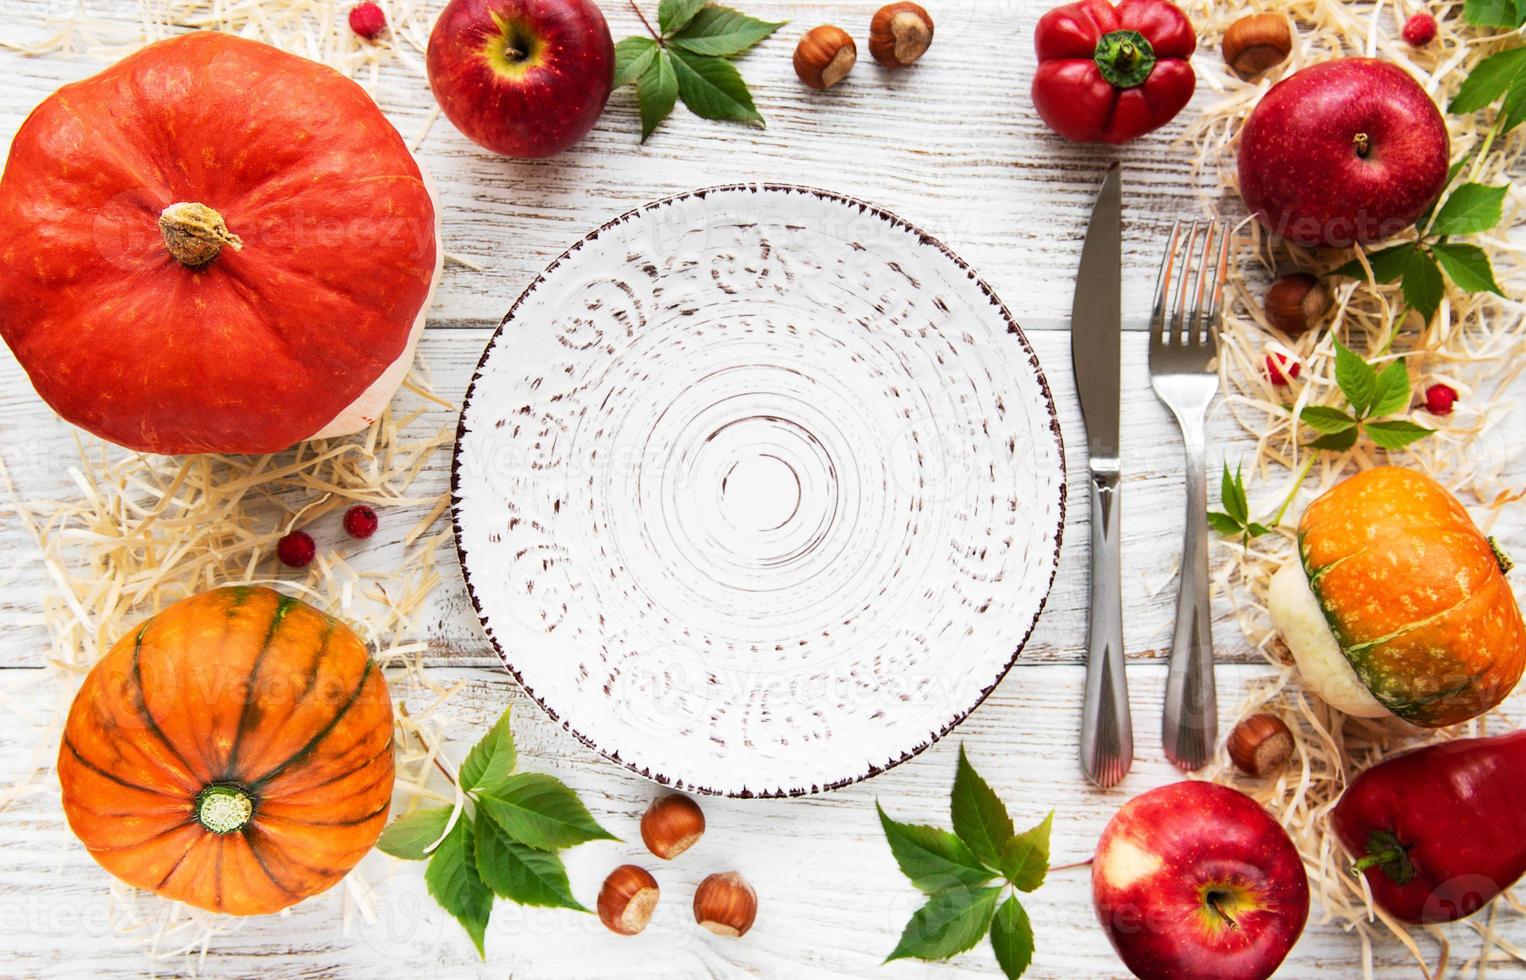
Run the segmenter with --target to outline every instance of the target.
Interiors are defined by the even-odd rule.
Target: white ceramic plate
[[[998,299],[957,256],[916,228],[867,204],[805,187],[746,185],[696,191],[641,207],[596,230],[558,259],[520,296],[488,346],[465,399],[453,472],[455,535],[469,591],[488,637],[528,693],[588,746],[648,777],[692,792],[752,796],[798,795],[848,784],[906,760],[959,723],[1001,679],[1024,645],[1052,584],[1063,526],[1064,476],[1060,434],[1050,393],[1031,347]]]

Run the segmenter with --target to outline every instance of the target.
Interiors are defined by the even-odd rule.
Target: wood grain
[[[670,865],[646,855],[636,830],[640,815],[658,788],[582,749],[499,672],[441,668],[435,679],[469,682],[451,704],[450,755],[457,760],[504,706],[512,703],[523,765],[562,777],[583,796],[599,821],[626,843],[598,842],[566,852],[573,892],[588,905],[608,869],[631,860],[656,874],[664,896],[651,926],[639,938],[615,939],[591,916],[498,904],[488,934],[488,961],[479,965],[466,937],[423,893],[420,866],[373,854],[362,866],[369,880],[387,880],[379,923],[343,934],[341,897],[328,892],[280,916],[251,919],[238,933],[218,939],[208,952],[207,976],[372,978],[379,975],[645,977],[765,976],[836,977],[992,976],[995,962],[985,945],[942,966],[907,962],[878,967],[920,899],[895,868],[873,810],[876,798],[898,819],[948,826],[947,798],[959,741],[1024,827],[1056,809],[1052,863],[1083,860],[1118,804],[1146,788],[1174,780],[1152,725],[1140,724],[1136,769],[1121,786],[1106,792],[1083,785],[1074,756],[1083,673],[1077,666],[1055,665],[1016,670],[952,738],[868,783],[801,800],[704,800],[708,831],[699,844]],[[0,924],[7,933],[6,973],[136,977],[148,964],[127,940],[111,933],[108,882],[62,824],[51,781],[45,778],[23,802],[0,813]],[[1032,978],[1113,977],[1124,973],[1092,918],[1088,870],[1058,871],[1025,902],[1038,938]],[[700,878],[725,868],[740,870],[761,896],[757,926],[743,941],[725,941],[695,928],[687,905]],[[1319,921],[1317,904],[1307,932],[1280,973],[1286,978],[1354,975],[1356,942]],[[32,753],[33,730],[22,717],[0,713],[0,785],[14,783]],[[24,711],[36,723],[59,691],[35,686],[39,671],[0,671],[0,699],[38,706]],[[1154,717],[1163,696],[1164,667],[1140,663],[1130,667],[1133,708],[1140,719]],[[1222,667],[1221,696],[1230,704],[1264,667]],[[1412,973],[1399,946],[1378,949],[1376,964],[1385,977]],[[1471,946],[1464,926],[1450,930],[1463,959]],[[161,963],[159,976],[179,976],[187,962]]]
[[[824,94],[802,90],[788,65],[795,38],[812,24],[833,21],[862,36],[878,0],[754,0],[748,12],[793,23],[740,62],[769,126],[760,132],[697,119],[682,108],[642,147],[631,92],[617,92],[596,130],[576,149],[552,161],[521,163],[490,157],[438,120],[418,151],[445,201],[446,247],[485,268],[448,267],[420,357],[443,396],[459,400],[492,328],[531,278],[585,231],[647,200],[709,184],[761,179],[817,185],[878,203],[941,239],[984,276],[1025,328],[1049,376],[1066,438],[1071,500],[1082,500],[1083,446],[1066,330],[1082,231],[1103,166],[1116,157],[1125,165],[1125,326],[1142,329],[1164,227],[1199,207],[1179,138],[1184,121],[1122,149],[1075,146],[1050,135],[1027,107],[1033,22],[1049,2],[962,0],[936,8],[937,43],[913,70],[891,75],[864,59],[846,83]],[[712,834],[676,864],[657,869],[667,894],[652,928],[637,939],[612,939],[591,918],[499,905],[485,967],[422,892],[416,868],[372,856],[373,873],[398,876],[381,927],[344,934],[339,896],[328,895],[214,942],[205,974],[278,978],[416,975],[913,977],[995,974],[984,948],[942,966],[905,962],[879,967],[917,898],[896,872],[872,814],[875,797],[903,819],[943,823],[957,740],[1026,823],[1056,807],[1055,861],[1081,859],[1119,802],[1175,775],[1162,761],[1157,726],[1183,517],[1178,433],[1149,388],[1143,334],[1125,336],[1123,374],[1125,626],[1140,758],[1132,777],[1111,793],[1088,788],[1075,761],[1086,606],[1085,507],[1071,507],[1058,576],[1041,622],[1018,666],[952,738],[873,781],[800,801],[709,801]],[[111,929],[108,883],[63,824],[50,771],[0,814],[0,973],[21,976],[140,976],[152,967],[143,952]],[[634,842],[637,817],[656,788],[586,750],[531,704],[499,668],[472,615],[451,553],[440,555],[443,580],[424,618],[436,676],[471,681],[451,710],[455,754],[511,701],[526,762],[569,780],[613,831]],[[7,789],[55,751],[38,737],[69,694],[45,679],[40,603],[51,587],[14,515],[0,504],[0,704],[0,774]],[[0,451],[24,499],[71,495],[75,432],[41,405],[8,352],[0,358]],[[1121,967],[1092,919],[1085,871],[1062,872],[1027,904],[1039,937],[1033,977],[1121,976]],[[757,929],[742,942],[722,942],[693,928],[685,905],[700,876],[736,866],[757,884],[763,904]],[[61,84],[98,71],[102,57],[63,55],[34,59],[0,51],[0,134],[12,134],[30,109]],[[1354,976],[1359,967],[1359,943],[1316,920],[1280,975]],[[420,135],[433,107],[423,78],[402,69],[385,72],[374,94],[407,139]],[[74,0],[0,0],[0,38],[37,41],[77,9]],[[1262,667],[1215,596],[1221,696],[1226,707]],[[587,902],[608,867],[641,854],[639,844],[595,844],[570,852],[573,889]],[[395,563],[415,514],[383,512],[381,530],[355,562],[362,569]],[[1250,442],[1215,409],[1210,466],[1249,455]],[[129,33],[139,17],[133,0],[91,0],[91,16],[116,18]],[[1414,975],[1412,964],[1395,943],[1375,951],[1381,975]],[[616,38],[640,30],[628,5],[604,3]],[[1507,545],[1526,552],[1519,512],[1496,525]],[[449,474],[438,466],[422,474],[419,490],[443,491]],[[157,966],[160,975],[182,975],[194,965],[181,958]],[[1215,52],[1203,53],[1200,76],[1219,70]],[[321,546],[338,546],[337,529],[318,529]],[[1461,959],[1469,955],[1465,929],[1453,929]],[[429,419],[453,427],[453,414],[440,409]],[[1205,84],[1195,105],[1215,98]]]

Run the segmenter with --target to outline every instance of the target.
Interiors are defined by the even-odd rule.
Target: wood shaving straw
[[[1403,305],[1398,286],[1332,278],[1336,306],[1328,328],[1291,338],[1267,326],[1259,297],[1272,277],[1296,269],[1324,273],[1348,261],[1351,250],[1311,251],[1271,240],[1255,222],[1244,224],[1248,238],[1229,284],[1219,363],[1225,409],[1256,445],[1244,462],[1252,515],[1267,520],[1305,465],[1313,466],[1283,525],[1244,546],[1238,540],[1218,539],[1214,585],[1230,597],[1243,634],[1280,672],[1254,687],[1223,728],[1263,709],[1282,716],[1298,734],[1297,762],[1273,781],[1241,778],[1223,754],[1206,775],[1251,793],[1284,823],[1303,855],[1321,922],[1335,922],[1361,939],[1365,976],[1372,977],[1372,949],[1380,943],[1401,942],[1426,976],[1485,975],[1489,967],[1526,967],[1520,936],[1526,920],[1521,903],[1508,893],[1486,911],[1450,928],[1410,929],[1373,905],[1364,880],[1349,873],[1350,860],[1329,827],[1328,816],[1352,775],[1396,753],[1424,743],[1515,727],[1499,713],[1443,732],[1423,732],[1405,725],[1346,718],[1304,691],[1266,611],[1266,590],[1272,574],[1294,555],[1294,531],[1302,505],[1355,471],[1387,460],[1426,472],[1474,503],[1487,531],[1504,506],[1523,497],[1507,472],[1521,445],[1503,426],[1514,405],[1507,394],[1526,364],[1526,323],[1517,304],[1486,294],[1465,294],[1450,286],[1432,325],[1423,328],[1416,313],[1396,322]],[[1343,3],[1332,0],[1196,0],[1185,5],[1199,32],[1198,75],[1217,97],[1185,134],[1205,211],[1235,219],[1246,213],[1235,183],[1238,134],[1252,107],[1270,85],[1307,64],[1345,55],[1377,56],[1405,66],[1443,107],[1474,64],[1520,39],[1483,33],[1461,24],[1462,2],[1425,4],[1440,24],[1436,39],[1422,50],[1409,47],[1400,37],[1401,24],[1422,5],[1402,2]],[[1332,336],[1368,357],[1392,343],[1384,362],[1404,355],[1416,390],[1443,381],[1461,393],[1454,415],[1443,418],[1415,410],[1413,420],[1439,431],[1402,452],[1386,453],[1361,444],[1344,454],[1326,453],[1311,462],[1302,446],[1316,435],[1293,421],[1305,404],[1339,404]],[[1219,52],[1224,29],[1241,16],[1263,10],[1291,15],[1298,39],[1289,60],[1259,80],[1245,83],[1226,70]],[[1526,249],[1521,241],[1522,192],[1512,187],[1496,230],[1467,239],[1485,249],[1507,295],[1526,296]],[[1526,139],[1519,130],[1469,165],[1465,178],[1498,186],[1519,171]],[[1447,117],[1455,160],[1485,140],[1493,112]],[[1289,354],[1302,364],[1302,375],[1291,388],[1272,387],[1263,367],[1267,353]],[[1462,962],[1449,963],[1453,947],[1477,941],[1478,949]],[[1423,936],[1435,950],[1428,956],[1418,940]]]

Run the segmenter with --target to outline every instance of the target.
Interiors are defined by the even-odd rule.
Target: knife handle
[[[1189,772],[1203,767],[1211,760],[1217,737],[1217,709],[1209,584],[1209,569],[1206,512],[1206,483],[1203,425],[1200,419],[1194,425],[1190,419],[1182,423],[1186,454],[1186,523],[1177,608],[1168,669],[1162,737],[1165,753],[1175,766]]]
[[[1093,783],[1104,788],[1115,785],[1128,773],[1133,761],[1132,727],[1125,671],[1122,626],[1119,469],[1116,460],[1109,465],[1093,459],[1090,474],[1091,548],[1091,600],[1088,637],[1088,656],[1080,754],[1084,773]]]

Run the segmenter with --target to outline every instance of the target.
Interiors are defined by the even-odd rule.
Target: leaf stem
[[[1303,483],[1312,469],[1318,455],[1318,450],[1310,450],[1292,486],[1282,502],[1271,522],[1272,528],[1280,525]]]
[[[1480,177],[1484,161],[1496,137],[1501,131],[1508,113],[1502,109],[1497,115],[1496,121],[1487,132],[1483,142],[1475,158],[1470,178],[1475,180]]]
[[[650,35],[661,45],[662,40],[661,35],[655,30],[640,8],[634,0],[628,0],[629,5],[635,12]]]
[[[1093,863],[1094,858],[1086,858],[1088,859],[1049,867],[1046,873],[1051,873],[1089,866]]]

